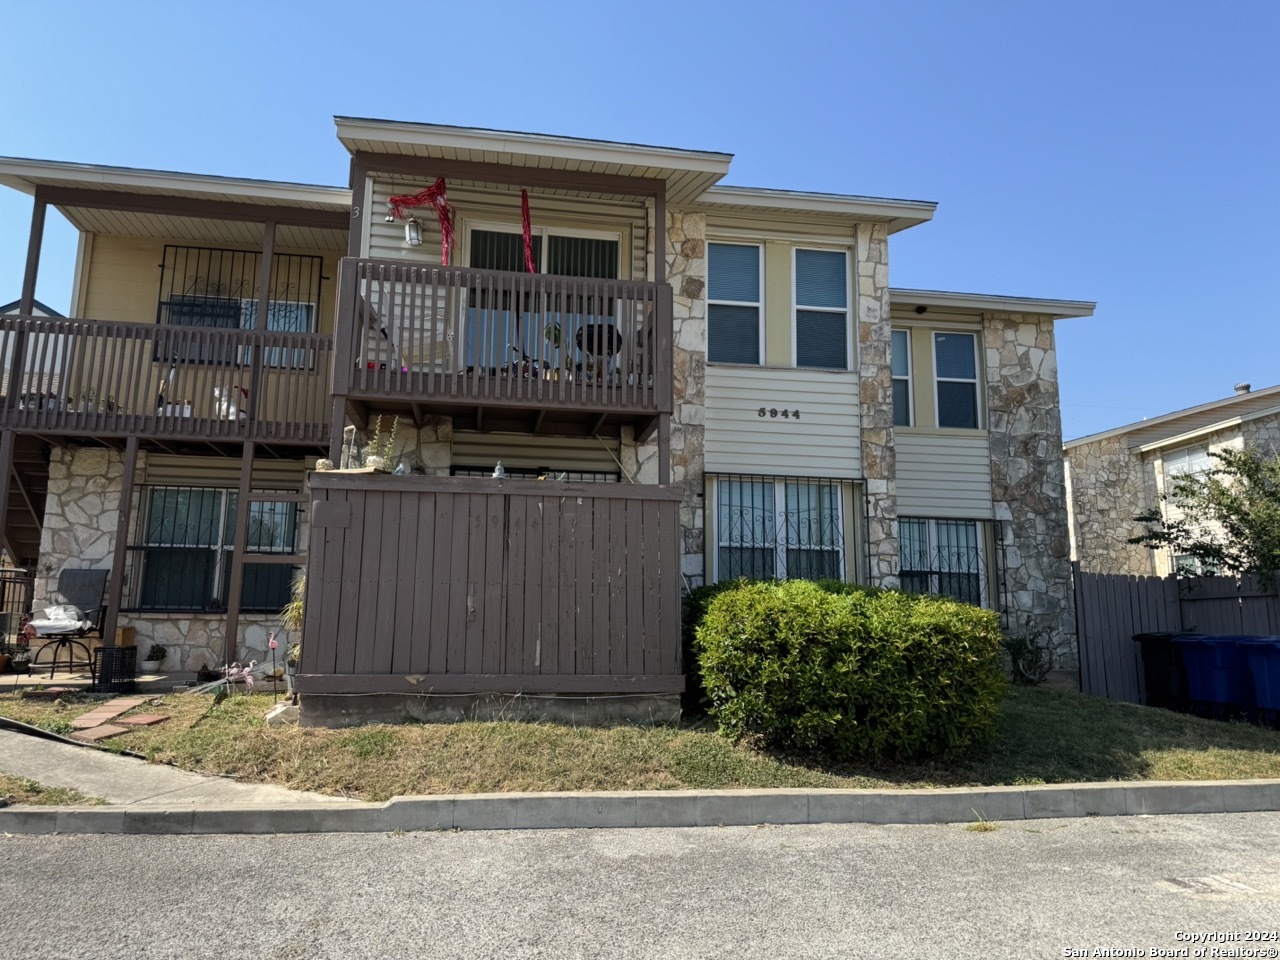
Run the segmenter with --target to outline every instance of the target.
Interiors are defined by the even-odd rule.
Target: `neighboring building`
[[[733,576],[827,576],[954,595],[1001,610],[1011,627],[1045,632],[1060,647],[1074,642],[1053,321],[1091,315],[1093,303],[889,288],[889,237],[932,218],[934,203],[722,186],[729,154],[378,120],[337,118],[338,137],[352,154],[350,189],[39,161],[0,160],[0,182],[35,195],[36,255],[45,207],[53,204],[81,233],[72,316],[78,318],[56,399],[34,412],[11,400],[3,410],[6,444],[37,436],[50,457],[37,595],[45,594],[64,565],[110,566],[119,622],[179,648],[184,669],[260,652],[294,568],[312,560],[307,634],[323,663],[303,663],[313,692],[421,692],[420,673],[438,690],[671,694],[679,688],[678,588]],[[404,470],[436,477],[374,488],[366,477],[307,472],[319,456],[343,462],[368,443],[386,413],[399,418],[393,458]],[[382,633],[485,650],[473,663],[462,647],[413,660],[408,650],[365,650],[353,638],[365,626]],[[23,372],[45,322],[25,309],[2,329]],[[446,268],[432,186],[443,177],[455,239]],[[623,635],[644,623],[643,641],[605,671],[606,633]],[[345,582],[384,592],[357,615]],[[577,617],[574,653],[544,646],[566,637],[566,618]],[[554,537],[523,539],[553,515],[562,526]],[[521,232],[522,192],[528,190],[528,246]],[[491,475],[500,460],[508,481],[467,480]]]
[[[1068,479],[1072,557],[1087,572],[1165,577],[1179,569],[1200,573],[1195,560],[1127,542],[1144,531],[1132,518],[1155,508],[1170,509],[1161,499],[1170,477],[1180,473],[1205,473],[1218,465],[1209,451],[1255,445],[1265,451],[1280,451],[1280,385],[1252,392],[1249,384],[1239,384],[1232,396],[1073,440],[1064,445]]]

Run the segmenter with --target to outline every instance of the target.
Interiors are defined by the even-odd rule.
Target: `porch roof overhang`
[[[698,206],[706,210],[782,216],[798,216],[864,222],[882,222],[889,224],[889,234],[930,221],[937,207],[937,202],[750,187],[716,185],[707,189],[698,199]]]
[[[364,118],[334,117],[339,140],[355,156],[375,170],[380,162],[388,173],[399,173],[415,165],[426,175],[433,173],[453,179],[483,181],[486,169],[521,168],[529,186],[556,189],[568,195],[651,194],[660,182],[665,185],[667,202],[677,205],[692,202],[727,173],[732,154],[528,133]],[[431,164],[411,164],[414,159],[436,161]]]
[[[1001,312],[1036,314],[1056,319],[1079,318],[1092,316],[1096,307],[1096,302],[1006,296],[914,289],[890,288],[890,301],[892,306],[929,307],[972,313]]]
[[[19,158],[0,158],[0,184],[47,201],[80,231],[125,236],[245,244],[260,243],[263,224],[269,220],[276,222],[278,247],[344,250],[352,200],[347,188],[112,166]]]

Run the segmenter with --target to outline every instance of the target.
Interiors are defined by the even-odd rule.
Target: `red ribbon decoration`
[[[526,271],[531,274],[537,273],[532,244],[531,222],[527,190],[522,188],[521,193],[521,207],[524,255]]]
[[[446,197],[446,186],[444,178],[439,178],[429,187],[414,195],[400,195],[389,197],[388,203],[394,216],[401,220],[406,219],[404,211],[411,208],[430,204],[437,213],[441,234],[441,251],[442,265],[449,266],[449,251],[454,245],[454,229],[453,210]]]

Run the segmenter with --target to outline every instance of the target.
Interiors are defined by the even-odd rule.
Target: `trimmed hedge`
[[[902,759],[960,752],[991,738],[1005,686],[999,620],[995,613],[947,599],[880,590],[871,591],[843,584],[788,581],[779,583],[737,583],[721,589],[710,601],[696,633],[695,647],[709,711],[723,734],[736,738],[755,735],[774,746],[821,751],[841,759]]]

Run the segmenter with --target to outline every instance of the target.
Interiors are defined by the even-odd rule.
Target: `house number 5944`
[[[799,419],[801,415],[799,409],[786,410],[788,409],[767,408],[761,407],[757,409],[759,418],[767,417],[772,418]]]

